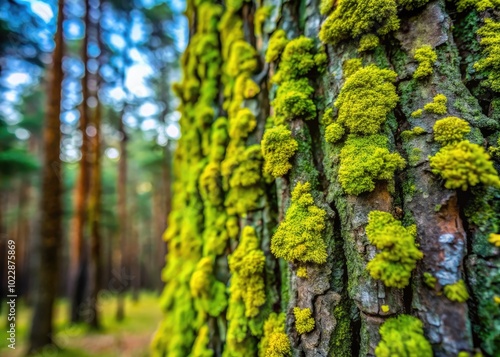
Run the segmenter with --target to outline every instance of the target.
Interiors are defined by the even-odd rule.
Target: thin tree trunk
[[[80,131],[82,135],[81,158],[79,162],[79,173],[75,190],[75,209],[72,223],[71,240],[70,271],[70,281],[69,281],[71,301],[71,322],[76,323],[82,320],[83,307],[88,281],[88,257],[85,237],[88,218],[88,199],[90,187],[90,172],[91,140],[87,132],[89,124],[89,109],[87,103],[89,97],[88,80],[88,67],[87,69],[88,56],[87,49],[90,23],[89,4],[88,0],[84,1],[85,9],[85,30],[82,47],[82,60],[84,67],[84,72],[82,80],[82,92],[83,98],[80,113]]]
[[[117,204],[118,204],[117,208],[119,223],[119,233],[117,261],[117,273],[119,278],[120,286],[117,298],[117,304],[116,319],[121,322],[124,318],[125,312],[124,295],[126,288],[129,284],[128,278],[129,277],[125,270],[126,269],[127,247],[128,243],[127,234],[127,229],[128,225],[127,219],[128,215],[127,208],[127,142],[128,138],[124,127],[123,114],[119,119],[119,123],[118,130],[121,135],[120,148],[120,157],[118,165],[118,172],[117,193],[118,197]],[[126,113],[124,109],[122,113]]]
[[[58,289],[60,260],[60,251],[62,243],[62,229],[61,225],[62,213],[62,183],[60,153],[61,136],[60,127],[61,86],[63,78],[62,62],[63,56],[63,28],[64,0],[59,0],[58,7],[58,15],[55,39],[55,49],[52,57],[51,82],[48,98],[48,103],[44,133],[44,159],[42,173],[41,224],[40,260],[38,288],[36,290],[36,298],[29,336],[29,344],[28,353],[34,353],[49,345],[54,344],[53,317],[53,308]]]

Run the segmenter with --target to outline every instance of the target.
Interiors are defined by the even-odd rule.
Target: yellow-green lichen
[[[449,189],[456,189],[460,188],[465,191],[470,187],[481,183],[488,186],[500,187],[500,179],[489,156],[482,146],[464,140],[456,144],[448,145],[440,149],[436,155],[430,157],[430,166],[434,174],[439,175],[445,180],[445,187]]]
[[[380,331],[381,340],[375,350],[375,357],[391,357],[395,356],[402,357],[411,357],[415,356],[424,357],[432,357],[433,353],[431,345],[424,336],[423,325],[421,321],[417,318],[409,315],[400,315],[396,317],[387,319],[381,326]]]
[[[342,66],[344,79],[349,77],[357,71],[363,68],[362,62],[362,58],[354,58],[344,61]]]
[[[337,123],[331,123],[326,127],[325,132],[325,140],[330,143],[334,143],[340,140],[343,136],[345,132],[344,128],[339,124]]]
[[[416,50],[414,56],[415,59],[419,64],[413,75],[413,78],[418,79],[425,78],[433,73],[433,65],[437,60],[437,56],[436,52],[432,48],[432,47],[428,45],[424,45]]]
[[[488,9],[492,9],[499,8],[500,6],[500,1],[498,0],[458,0],[456,1],[457,5],[457,10],[460,12],[470,7],[474,7],[479,11],[484,11]]]
[[[266,321],[264,325],[264,333],[259,345],[259,357],[284,357],[291,356],[291,345],[285,330],[286,316],[284,313],[277,314],[275,313],[271,313]]]
[[[372,277],[383,282],[385,286],[391,287],[402,288],[408,285],[411,277],[411,273],[416,266],[416,262],[424,257],[422,252],[418,250],[415,242],[416,230],[416,226],[405,227],[388,212],[376,211],[369,212],[369,222],[366,228],[366,232],[368,239],[380,251],[367,265],[367,269]]]
[[[304,183],[298,182],[292,193],[291,203],[286,213],[285,219],[281,222],[271,241],[271,250],[274,255],[279,258],[283,258],[288,261],[309,262],[320,264],[325,263],[327,258],[326,245],[323,238],[322,233],[325,227],[325,220],[326,212],[314,204],[314,200],[311,194],[311,187],[308,182]]]
[[[335,7],[322,26],[319,35],[322,42],[336,45],[341,41],[359,37],[365,34],[376,32],[379,35],[384,35],[399,28],[399,20],[397,16],[397,4],[395,0],[371,0],[367,1],[355,0],[339,0],[335,2]],[[328,6],[323,7],[328,8]]]
[[[453,301],[461,303],[465,302],[468,300],[469,296],[465,282],[461,279],[456,282],[457,283],[447,285],[443,287],[444,295],[451,301]]]
[[[254,16],[254,32],[256,36],[261,36],[262,34],[262,28],[263,24],[267,18],[271,15],[272,7],[270,6],[262,6],[257,9]]]
[[[402,132],[401,133],[401,137],[405,140],[407,140],[415,136],[421,135],[426,133],[425,129],[421,128],[423,127],[416,126],[411,130],[406,130]]]
[[[394,171],[405,168],[405,160],[397,153],[391,153],[387,148],[388,141],[386,137],[381,135],[373,135],[360,137],[352,135],[349,135],[344,146],[341,151],[340,156],[340,165],[338,178],[345,192],[352,195],[358,195],[364,192],[371,192],[375,187],[376,180],[391,180],[394,175]]]
[[[308,279],[307,267],[305,266],[299,266],[297,270],[297,276],[300,278]]]
[[[437,281],[437,278],[432,275],[432,274],[428,272],[424,272],[423,277],[424,282],[429,288],[434,289],[435,289]]]
[[[386,69],[381,69],[374,65],[371,65],[358,70],[348,77],[334,105],[339,109],[338,122],[348,128],[352,133],[368,135],[377,133],[382,125],[386,120],[389,113],[395,108],[399,98],[396,93],[396,89],[393,83],[396,79],[397,75],[394,71]]]
[[[298,147],[296,140],[292,137],[291,132],[285,126],[281,125],[274,128],[269,129],[265,131],[261,144],[263,157],[265,161],[264,166],[264,172],[275,177],[279,177],[285,175],[290,170],[292,166],[289,161],[296,151]]]
[[[447,100],[446,96],[442,94],[438,94],[433,98],[433,102],[429,103],[424,106],[424,110],[428,112],[441,115],[446,114],[447,110]]]
[[[442,145],[446,145],[453,144],[459,142],[463,139],[465,135],[469,133],[471,129],[469,125],[465,120],[455,117],[447,117],[436,121],[433,127],[434,135],[434,140],[438,142]]]
[[[280,84],[280,83],[293,80],[297,80],[310,74],[316,67],[315,55],[317,53],[315,44],[313,39],[301,36],[288,42],[282,54],[278,72],[274,75],[272,80],[276,83]]]
[[[363,52],[372,50],[376,48],[379,44],[379,37],[373,34],[367,34],[362,36],[359,43],[358,52]]]
[[[309,120],[315,118],[316,114],[316,107],[311,97],[314,90],[309,84],[307,78],[301,78],[301,79],[284,82],[278,88],[276,97],[272,103],[275,113],[275,124],[280,125],[285,124],[291,120],[298,119]]]
[[[285,30],[278,29],[271,35],[268,46],[266,52],[265,58],[266,62],[274,62],[278,60],[281,54],[285,48],[289,41],[288,41]]]
[[[309,308],[302,309],[296,306],[293,311],[295,318],[295,326],[297,333],[302,334],[310,332],[314,329],[315,325],[315,321]]]
[[[500,23],[487,18],[484,25],[476,32],[481,38],[480,42],[483,47],[483,53],[484,57],[479,60],[474,66],[476,70],[483,71],[487,71],[489,79],[485,80],[485,84],[495,91],[500,93]]]
[[[491,233],[488,238],[488,242],[492,244],[497,247],[500,247],[500,234]]]
[[[423,109],[418,109],[411,113],[411,115],[412,117],[417,118],[421,117],[423,113]]]
[[[210,335],[208,326],[204,325],[199,329],[198,335],[194,343],[190,356],[193,357],[211,357],[214,355],[214,351],[208,347]]]
[[[213,272],[213,266],[214,262],[212,257],[203,257],[198,263],[195,270],[192,275],[190,281],[190,288],[192,296],[195,298],[195,306],[199,309],[207,313],[212,316],[218,316],[223,311],[227,305],[227,301],[225,293],[225,284],[215,279]]]

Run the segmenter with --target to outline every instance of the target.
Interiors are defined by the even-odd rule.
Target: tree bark
[[[173,208],[165,236],[168,244],[167,261],[162,277],[166,285],[161,299],[165,316],[152,342],[154,356],[208,355],[213,356],[413,356],[499,355],[500,337],[498,301],[500,264],[498,246],[487,242],[490,234],[500,233],[500,188],[498,184],[470,184],[467,190],[452,189],[432,166],[429,159],[444,147],[437,140],[435,123],[449,116],[464,119],[472,129],[463,139],[489,150],[492,157],[484,156],[499,171],[498,141],[500,133],[498,94],[483,82],[488,75],[472,65],[485,55],[475,31],[492,18],[498,22],[498,9],[462,10],[455,2],[445,1],[385,1],[394,5],[393,30],[383,31],[387,15],[369,13],[380,3],[357,0],[322,1],[322,15],[319,1],[207,1],[187,6],[191,42],[183,58],[183,80],[176,89],[181,102],[181,135],[174,158]],[[373,187],[361,193],[349,192],[342,177],[347,142],[366,135],[342,121],[339,100],[351,84],[359,90],[363,83],[348,82],[351,59],[358,59],[361,67],[393,70],[398,101],[387,113],[375,135],[383,137],[389,151],[405,159],[407,166],[384,179],[374,178]],[[410,232],[416,225],[415,246],[422,254],[411,271],[407,284],[392,284],[369,273],[369,263],[385,249],[378,249],[369,234],[370,213],[378,210],[389,214]],[[326,262],[300,261],[303,250],[313,249],[298,244],[310,236],[311,224],[304,212],[289,230],[300,226],[300,232],[286,243],[299,245],[289,262],[275,256],[270,249],[277,233],[296,208],[295,187],[308,181],[315,206],[324,212],[325,218],[321,235],[326,247]],[[288,130],[298,149],[288,160],[292,167],[276,179],[261,170],[267,159],[263,137],[280,123]],[[339,33],[352,26],[359,26],[335,42],[320,42],[320,30],[335,10],[344,6],[346,17],[336,21]],[[348,109],[355,113],[364,98],[371,104],[362,110],[373,115],[385,98],[371,99],[380,89],[372,88],[351,95]],[[382,337],[380,330],[405,314],[422,327],[410,339],[400,338],[407,326]],[[426,45],[436,54],[429,73],[423,80],[416,73],[420,65],[416,51]],[[266,349],[275,312],[285,314],[285,325],[277,329],[288,338],[275,342],[273,353]],[[310,309],[314,327],[302,334],[295,308]],[[281,47],[270,37],[282,29],[289,41],[296,38],[295,47]],[[245,233],[252,226],[259,242],[242,258],[239,249],[249,249]],[[445,111],[433,112],[428,106],[439,93],[447,97]],[[337,141],[326,140],[329,122],[342,127],[343,133]],[[466,289],[463,299],[453,298],[448,289],[464,281]],[[361,35],[376,35],[376,44],[368,50],[360,48]],[[306,108],[307,85],[311,86],[312,115]],[[250,155],[253,145],[260,145],[265,158]],[[280,52],[270,64],[265,62],[268,49]],[[424,347],[411,346],[421,337],[432,353],[424,352]],[[257,254],[266,256],[263,271],[259,272]],[[384,344],[401,351],[384,354],[381,349]],[[313,40],[311,46],[300,45],[301,35]],[[235,256],[253,269],[246,270],[233,261]],[[220,285],[228,287],[222,297],[215,292]],[[374,167],[360,169],[365,180]],[[397,236],[384,224],[385,235]],[[254,315],[249,308],[258,303],[258,313]],[[279,147],[279,154],[285,155],[286,147]],[[213,249],[215,239],[223,248]],[[263,289],[266,301],[258,300]]]
[[[55,49],[52,56],[51,80],[44,133],[44,164],[42,172],[41,223],[41,240],[39,248],[40,260],[38,286],[29,336],[29,346],[28,353],[34,353],[49,345],[54,344],[53,317],[53,309],[59,281],[60,251],[62,243],[62,233],[61,226],[62,208],[61,204],[62,184],[60,150],[61,139],[60,126],[61,86],[63,78],[62,62],[63,54],[63,20],[64,0],[59,0],[58,5],[58,13],[55,43]]]

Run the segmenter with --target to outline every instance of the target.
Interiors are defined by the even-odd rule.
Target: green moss
[[[284,357],[291,356],[291,347],[290,342],[285,330],[286,316],[284,313],[277,314],[275,313],[271,313],[266,321],[264,325],[264,333],[259,345],[259,357]]]
[[[446,114],[447,110],[447,100],[446,96],[442,94],[438,94],[433,98],[433,102],[429,103],[424,106],[424,110],[428,112],[441,115]]]
[[[433,65],[437,60],[437,56],[436,52],[432,48],[432,47],[428,45],[424,45],[416,50],[414,57],[419,63],[419,65],[413,75],[413,78],[418,79],[425,78],[433,73]]]
[[[373,34],[366,34],[361,37],[358,49],[358,52],[363,52],[372,50],[376,48],[379,44],[379,37]]]
[[[320,5],[320,14],[325,15],[327,15],[334,7],[337,1],[335,0],[321,0]]]
[[[263,24],[267,18],[271,15],[272,10],[272,6],[262,6],[257,9],[254,16],[254,32],[256,36],[262,36],[262,28]]]
[[[213,272],[213,267],[214,261],[213,257],[203,257],[198,263],[195,270],[192,275],[190,281],[190,288],[192,296],[196,299],[195,304],[196,307],[212,316],[217,316],[224,311],[227,305],[227,301],[225,293],[225,284],[215,279]]]
[[[325,220],[326,212],[314,204],[314,200],[310,192],[311,188],[309,182],[303,183],[298,182],[292,193],[291,204],[286,213],[285,219],[280,224],[271,241],[271,250],[274,255],[279,258],[283,258],[288,261],[311,262],[319,264],[325,263],[327,258],[326,245],[322,235],[325,225]]]
[[[362,59],[360,58],[354,58],[344,61],[342,66],[344,79],[349,77],[357,71],[363,68],[362,63]]]
[[[471,186],[474,186],[480,183],[491,186],[500,187],[500,179],[494,167],[490,157],[482,147],[465,140],[456,144],[448,145],[440,149],[438,153],[430,158],[430,166],[433,173],[441,176],[445,181],[445,187],[449,189],[456,189],[460,188],[465,191]]]
[[[285,30],[278,29],[271,35],[268,46],[266,52],[265,58],[266,62],[274,62],[278,60],[281,54],[285,48],[289,41],[288,41]]]
[[[274,75],[273,80],[276,83],[280,84],[287,81],[297,80],[311,74],[316,67],[315,57],[316,51],[313,39],[301,36],[288,42],[282,54],[278,72]]]
[[[338,174],[338,179],[346,193],[354,195],[358,195],[364,192],[369,192],[375,189],[375,180],[392,180],[395,171],[405,167],[405,160],[397,153],[390,153],[387,147],[387,138],[381,135],[372,135],[364,137],[349,135],[344,146],[341,151],[340,156],[340,166]]]
[[[316,107],[311,97],[314,90],[309,84],[307,78],[302,78],[302,79],[283,82],[278,89],[276,99],[272,102],[275,112],[275,124],[280,125],[284,124],[292,120],[297,119],[309,120],[315,118],[316,114]]]
[[[483,70],[488,72],[488,79],[483,82],[486,85],[496,92],[500,92],[500,23],[487,18],[484,25],[476,32],[481,38],[480,43],[483,47],[483,58],[478,61],[474,66],[475,69],[481,71]]]
[[[257,55],[256,51],[252,45],[242,40],[238,40],[232,45],[231,49],[230,56],[227,63],[227,73],[233,77],[237,77],[241,73],[248,72],[252,72],[256,70],[258,65],[257,59]]]
[[[213,162],[206,165],[200,177],[199,183],[200,187],[200,193],[204,200],[208,200],[211,204],[216,206],[221,204],[223,201],[223,195],[221,178],[220,167],[218,163]]]
[[[375,65],[370,65],[355,72],[348,77],[334,105],[339,108],[338,122],[348,128],[351,133],[362,134],[374,134],[378,132],[381,126],[386,120],[389,113],[395,108],[399,98],[396,93],[396,89],[393,83],[396,80],[397,74],[390,70],[377,68]]]
[[[292,166],[289,162],[289,159],[296,153],[298,146],[296,140],[292,138],[291,131],[284,126],[281,125],[274,128],[269,129],[265,131],[261,144],[262,148],[262,154],[265,160],[264,169],[265,172],[275,177],[279,177],[285,175],[290,170]]]
[[[421,135],[426,133],[425,129],[421,128],[423,127],[416,126],[411,130],[406,130],[402,132],[401,133],[401,137],[405,140],[407,140],[415,136]]]
[[[469,295],[465,282],[461,279],[456,282],[456,283],[444,286],[443,290],[445,295],[449,300],[462,303],[467,301],[469,297]]]
[[[399,28],[399,20],[397,16],[397,5],[395,0],[359,1],[361,0],[337,0],[335,8],[322,25],[319,35],[322,42],[335,45],[342,41],[359,37],[365,34],[375,32],[379,35],[384,35]]]
[[[337,123],[331,123],[326,127],[325,132],[325,140],[330,143],[334,143],[340,140],[343,136],[345,132],[344,128],[339,124]]]
[[[327,126],[334,122],[334,112],[332,108],[327,108],[324,112],[320,120],[320,123],[325,126]]]
[[[387,319],[382,325],[380,329],[381,340],[375,350],[376,357],[392,357],[390,356],[407,357],[415,356],[424,357],[432,357],[433,353],[431,345],[427,340],[424,335],[422,322],[418,318],[408,315],[400,315],[396,317]]]
[[[432,274],[428,272],[424,272],[423,276],[424,282],[429,288],[434,289],[435,289],[437,281],[437,278],[432,275]]]
[[[419,109],[415,110],[415,111],[411,113],[411,117],[416,118],[417,118],[421,117],[423,113],[423,109]]]
[[[192,349],[190,356],[193,357],[211,357],[214,355],[214,351],[208,347],[210,341],[209,340],[210,336],[208,326],[205,325],[200,328]]]
[[[371,211],[369,214],[369,222],[366,228],[366,233],[369,241],[381,251],[367,265],[367,269],[372,277],[383,282],[385,286],[391,287],[402,288],[408,285],[411,277],[411,273],[416,266],[416,262],[424,256],[417,248],[415,244],[416,226],[403,227],[400,221],[394,219],[390,213],[379,211]]]
[[[302,309],[296,306],[293,311],[295,316],[295,326],[297,333],[302,334],[310,332],[314,329],[315,325],[315,321],[309,308]]]
[[[434,133],[434,139],[442,145],[455,144],[463,140],[464,136],[470,132],[470,126],[466,121],[456,117],[448,117],[439,120],[435,123],[433,127]]]
[[[229,134],[230,138],[238,140],[247,138],[250,132],[251,132],[256,128],[257,121],[251,110],[247,108],[241,108],[237,113],[236,117],[230,120],[229,125]]]
[[[456,1],[457,5],[457,10],[461,12],[462,11],[470,7],[474,7],[479,11],[484,11],[491,8],[494,9],[500,7],[500,2],[497,0],[458,0]]]

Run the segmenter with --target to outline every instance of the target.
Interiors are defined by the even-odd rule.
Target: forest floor
[[[158,295],[151,293],[142,293],[136,303],[128,296],[126,297],[125,318],[120,324],[115,320],[116,304],[116,299],[105,299],[100,304],[102,323],[102,330],[97,332],[89,331],[87,327],[82,325],[69,325],[67,318],[69,309],[66,301],[60,301],[56,307],[56,324],[57,334],[56,340],[61,350],[50,350],[40,354],[39,357],[88,357],[93,356],[112,357],[116,356],[131,357],[143,357],[149,355],[149,346],[153,334],[162,316],[158,301]],[[23,357],[27,347],[27,336],[31,314],[31,310],[20,303],[17,307],[17,333],[16,350],[7,347],[7,340],[2,336],[0,347],[0,355],[4,357]],[[2,314],[0,320],[4,328],[6,319],[6,315]]]

